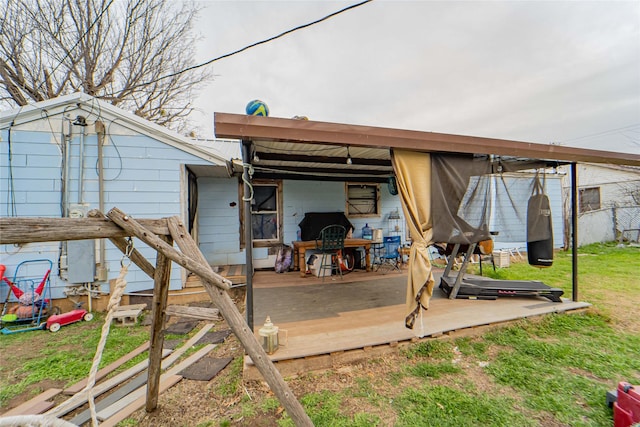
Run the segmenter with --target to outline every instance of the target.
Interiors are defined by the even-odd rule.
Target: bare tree
[[[0,100],[3,104],[15,107],[80,91],[102,99],[154,122],[184,131],[185,117],[192,111],[191,102],[193,91],[197,85],[207,81],[211,76],[206,70],[198,69],[182,72],[194,63],[195,38],[192,26],[199,9],[194,3],[159,0],[0,0],[0,10],[4,9],[4,17],[0,19]]]

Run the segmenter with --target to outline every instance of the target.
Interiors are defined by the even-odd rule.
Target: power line
[[[311,22],[293,28],[271,37],[246,46],[237,50],[209,60],[203,63],[188,67],[182,70],[160,77],[157,79],[134,86],[136,87],[151,84],[167,78],[173,77],[189,71],[209,65],[214,62],[227,58],[252,48],[272,41],[294,32],[314,25],[329,19],[340,14],[363,5],[374,0],[365,0],[358,3],[351,5]]]
[[[630,125],[612,129],[600,132],[579,137],[568,139],[560,142],[561,144],[565,144],[569,142],[574,142],[580,140],[598,136],[608,135],[609,134],[616,133],[627,130],[633,130],[633,128],[640,126],[640,123],[636,123]]]
[[[53,75],[57,69],[61,66],[64,61],[70,54],[78,45],[94,26],[97,22],[101,20],[103,15],[109,8],[114,1],[115,0],[110,0],[109,2],[100,13],[92,22],[85,32],[80,36],[75,44],[69,49],[68,49],[66,54],[52,70],[49,75]],[[44,79],[43,82],[38,86],[37,90],[40,90],[46,82]]]

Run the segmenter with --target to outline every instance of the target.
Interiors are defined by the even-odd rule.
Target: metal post
[[[243,180],[243,200],[244,216],[243,214],[246,264],[246,319],[249,327],[253,332],[254,322],[253,315],[254,310],[253,303],[253,293],[252,278],[253,274],[252,251],[253,244],[252,233],[251,200],[253,196],[250,181],[249,167],[251,166],[251,140],[242,140],[243,172],[242,178]]]
[[[578,299],[578,225],[578,202],[577,179],[577,163],[571,163],[571,190],[572,212],[572,224],[571,222],[572,230],[572,300],[577,303]]]

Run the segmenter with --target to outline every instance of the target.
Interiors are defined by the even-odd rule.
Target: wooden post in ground
[[[167,306],[168,294],[170,284],[171,262],[164,254],[158,252],[154,280],[154,288],[152,304],[152,324],[150,336],[149,361],[147,385],[146,412],[152,412],[157,406],[161,373],[162,354],[164,337],[164,329],[166,317],[165,310]],[[173,241],[169,238],[165,237],[167,245]]]
[[[195,243],[184,227],[179,218],[173,218],[167,219],[171,235],[183,253],[175,255],[174,250],[135,221],[117,209],[112,209],[108,215],[114,222],[149,245],[173,260],[178,259],[190,261],[181,265],[199,276],[211,299],[218,308],[234,333],[242,343],[245,350],[252,359],[268,384],[280,401],[291,418],[297,426],[314,426],[300,403],[273,364],[227,293],[222,288],[222,277],[213,272]],[[196,265],[198,271],[191,269],[185,265]]]
[[[312,422],[291,390],[269,358],[247,323],[227,293],[217,288],[207,280],[203,280],[203,285],[231,328],[234,333],[242,343],[245,350],[253,360],[263,377],[282,404],[291,418],[297,426],[313,426]],[[181,220],[177,217],[168,218],[168,226],[172,237],[182,252],[193,259],[211,268],[195,242],[189,234]]]

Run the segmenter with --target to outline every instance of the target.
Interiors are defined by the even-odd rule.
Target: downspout
[[[64,163],[63,178],[64,182],[63,201],[63,217],[69,217],[70,189],[70,168],[72,128],[71,123],[67,118],[65,122],[63,122],[64,152]],[[68,132],[65,132],[64,127],[64,123],[68,124]]]
[[[253,288],[252,283],[253,271],[252,252],[253,246],[252,231],[251,208],[251,203],[253,196],[253,192],[250,181],[251,177],[250,169],[251,167],[251,140],[242,140],[243,174],[242,173],[243,187],[243,206],[244,210],[243,214],[246,268],[246,311],[247,323],[251,331],[253,331],[254,324]]]
[[[78,197],[77,199],[79,204],[84,204],[83,195],[83,191],[84,169],[84,149],[85,129],[85,125],[80,125],[81,127],[80,141],[79,154],[79,172],[78,181],[79,179],[78,188]]]
[[[104,198],[104,174],[103,153],[103,149],[105,138],[105,128],[104,123],[100,121],[95,121],[95,128],[98,140],[97,148],[98,166],[98,194],[99,198],[98,202],[99,206],[99,211],[105,213]],[[99,268],[97,272],[97,276],[98,280],[107,280],[106,259],[105,239],[99,239]]]
[[[577,303],[578,300],[578,224],[578,202],[577,179],[577,163],[571,163],[571,190],[572,212],[572,288],[572,300]]]

